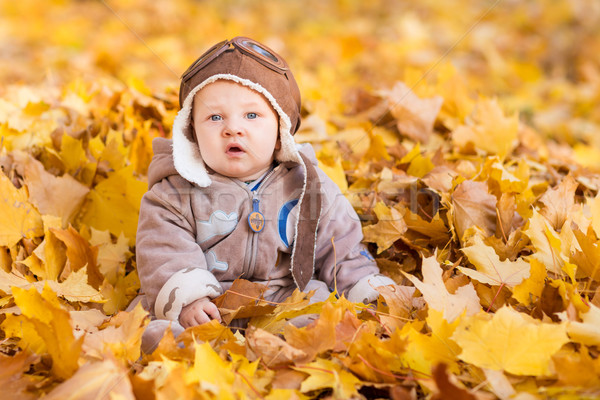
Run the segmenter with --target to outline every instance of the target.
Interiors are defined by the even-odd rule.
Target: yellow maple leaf
[[[342,162],[342,158],[332,156],[330,150],[322,149],[317,155],[319,162],[319,166],[327,175],[330,178],[334,181],[343,194],[348,191],[348,184]]]
[[[395,382],[394,374],[404,372],[405,364],[401,356],[405,352],[408,342],[402,333],[400,328],[393,330],[389,338],[381,339],[375,332],[375,328],[361,329],[353,335],[351,342],[348,345],[348,352],[349,358],[344,360],[344,364],[355,374],[365,380],[376,382]]]
[[[353,304],[346,300],[335,304],[329,302],[325,302],[319,317],[314,323],[302,328],[298,328],[290,324],[286,325],[284,329],[286,341],[292,346],[303,351],[307,355],[298,361],[305,362],[313,360],[315,356],[325,351],[333,349],[336,344],[336,326],[342,319],[346,311],[354,308]]]
[[[479,235],[474,235],[470,240],[470,246],[461,249],[468,259],[477,269],[476,271],[472,269],[463,267],[456,267],[464,274],[480,282],[496,286],[504,285],[511,288],[517,285],[530,276],[530,268],[529,263],[520,258],[513,262],[509,260],[500,261],[500,260],[493,247],[487,246]]]
[[[395,241],[402,237],[402,235],[406,232],[407,226],[404,220],[403,215],[399,210],[393,207],[388,207],[380,201],[375,207],[374,211],[378,218],[378,223],[364,227],[363,230],[365,241],[370,242],[377,243],[378,248],[377,253],[379,254],[393,245]]]
[[[460,369],[457,362],[457,356],[460,352],[460,347],[451,338],[457,327],[461,319],[457,319],[450,324],[443,316],[443,313],[433,309],[429,309],[426,320],[431,332],[430,334],[423,334],[413,330],[413,335],[409,336],[411,346],[416,346],[420,352],[424,355],[425,359],[430,362],[430,368],[440,363],[448,365],[451,371],[458,373]]]
[[[486,183],[467,180],[457,185],[451,197],[452,203],[452,221],[459,239],[462,243],[465,232],[470,228],[474,226],[480,229],[484,232],[486,237],[491,236],[495,233],[496,227],[496,206],[497,200],[495,196],[489,193]]]
[[[48,400],[81,399],[104,398],[113,400],[133,400],[136,398],[133,393],[131,383],[127,376],[128,372],[126,368],[121,365],[111,357],[107,357],[101,361],[89,362],[84,365],[69,379],[57,386],[44,398]]]
[[[71,270],[76,271],[83,268],[87,269],[88,280],[91,285],[97,288],[104,280],[98,269],[96,261],[97,253],[97,248],[90,246],[89,242],[84,238],[71,226],[67,229],[50,229],[51,232],[61,241],[65,244],[67,257]]]
[[[600,345],[600,308],[591,303],[589,306],[589,311],[579,314],[583,322],[571,321],[568,323],[567,332],[573,341],[591,346],[596,346]]]
[[[363,161],[379,161],[383,159],[386,160],[391,160],[391,157],[388,152],[386,148],[386,144],[383,135],[369,131],[370,145],[363,157]]]
[[[529,258],[530,270],[530,276],[517,285],[513,289],[513,298],[525,305],[529,306],[537,299],[541,297],[547,275],[545,266],[538,260],[534,258]]]
[[[417,142],[427,142],[432,134],[435,121],[444,100],[441,96],[436,96],[429,98],[419,98],[404,82],[397,82],[389,93],[387,97],[392,115],[396,118],[396,124],[399,131],[411,139]]]
[[[503,306],[493,316],[483,313],[469,317],[463,317],[452,338],[461,348],[462,352],[458,357],[462,360],[482,368],[505,371],[517,375],[524,375],[547,376],[552,374],[551,357],[569,340],[566,333],[566,324],[544,323],[525,314],[518,312],[507,306]]]
[[[97,262],[101,273],[111,284],[115,285],[120,274],[124,275],[124,264],[130,254],[128,242],[127,238],[122,234],[117,238],[117,242],[113,243],[109,231],[101,231],[91,228],[92,234],[90,240],[90,245],[98,248]]]
[[[143,309],[142,305],[139,302],[132,311],[128,312],[123,311],[111,318],[107,324],[100,330],[92,335],[87,335],[83,344],[84,351],[88,354],[100,358],[108,351],[112,353],[116,359],[126,363],[136,361],[140,356],[140,352],[141,338],[147,323],[148,312]]]
[[[361,385],[361,381],[351,373],[347,371],[339,364],[331,360],[320,358],[311,363],[301,366],[294,367],[294,369],[309,374],[308,378],[303,381],[301,387],[301,392],[306,393],[321,389],[331,388],[333,391],[333,397],[339,399],[348,399],[358,394],[357,387]]]
[[[73,218],[79,209],[89,189],[68,174],[58,177],[53,175],[45,170],[43,164],[32,157],[22,152],[16,151],[12,154],[17,164],[18,169],[25,178],[25,182],[28,188],[30,201],[34,204],[41,214],[61,217],[63,226],[66,226]]]
[[[33,253],[43,263],[43,268],[31,269],[30,263],[29,265],[32,272],[42,279],[57,280],[65,265],[67,259],[66,254],[66,246],[52,233],[51,229],[61,229],[62,225],[62,218],[45,215],[42,218],[44,225],[44,238],[41,244],[35,249]]]
[[[16,355],[10,356],[0,355],[0,383],[3,392],[9,394],[11,399],[16,400],[34,400],[39,397],[29,391],[28,388],[37,382],[34,377],[27,373],[31,366],[39,361],[39,356],[35,355],[28,351],[19,351]]]
[[[478,149],[482,150],[488,154],[497,154],[502,161],[518,144],[517,135],[519,122],[517,113],[507,117],[495,99],[480,99],[476,105],[474,113],[471,117],[471,120],[467,119],[467,124],[459,126],[452,133],[452,140],[454,144],[460,147],[464,147],[471,143]]]
[[[60,156],[68,173],[77,177],[80,181],[89,186],[92,182],[96,169],[96,163],[93,163],[88,160],[82,141],[75,138],[65,133],[62,137]]]
[[[464,311],[468,315],[476,314],[481,308],[479,298],[476,293],[472,283],[459,287],[453,295],[446,288],[442,278],[442,270],[434,255],[423,259],[422,266],[423,281],[409,274],[403,273],[422,294],[430,308],[443,312],[444,318],[451,323],[459,317]]]
[[[124,276],[124,271],[117,275],[116,281],[113,285],[106,279],[99,288],[103,297],[106,301],[103,306],[104,312],[108,315],[114,314],[116,312],[125,309],[131,301],[137,294],[140,287],[139,277],[136,270],[135,270]]]
[[[591,214],[591,225],[597,237],[600,237],[600,192],[590,201],[588,198],[588,203],[590,207]]]
[[[186,384],[195,383],[200,383],[201,387],[214,393],[219,394],[226,389],[231,387],[235,379],[235,375],[230,363],[222,359],[215,351],[208,342],[194,344],[195,352],[195,357],[193,367],[186,371],[185,376],[185,380]]]
[[[62,309],[55,293],[46,285],[40,295],[35,287],[28,290],[15,287],[12,290],[15,302],[22,313],[21,318],[33,327],[37,336],[44,342],[45,350],[53,358],[52,371],[58,377],[64,379],[70,378],[78,368],[78,361],[82,344],[82,338],[76,340],[73,334],[68,311]]]
[[[88,275],[85,268],[72,272],[64,281],[60,282],[53,280],[40,281],[33,284],[40,291],[44,284],[47,284],[58,296],[62,297],[71,302],[88,302],[103,303],[107,301],[102,296],[100,292],[88,284]]]
[[[122,233],[128,238],[129,244],[134,246],[141,198],[146,191],[146,184],[134,178],[132,165],[110,174],[109,177],[101,182],[88,194],[82,219],[85,224],[99,230],[108,230],[117,237]]]
[[[578,230],[574,230],[574,234],[577,239],[577,243],[582,250],[576,249],[571,253],[571,260],[578,266],[578,275],[588,277],[596,281],[600,281],[600,248],[596,240],[589,237],[589,236]]]
[[[0,175],[0,246],[5,246],[9,247],[13,246],[23,238],[35,238],[43,235],[43,226],[41,216],[34,206],[29,203],[28,198],[28,193],[26,188],[17,189],[6,175],[2,173]]]
[[[573,177],[567,176],[555,187],[545,192],[539,201],[544,204],[544,208],[540,212],[550,223],[553,228],[558,231],[560,230],[575,206],[575,199],[574,197],[578,184]]]
[[[528,227],[523,231],[529,238],[535,250],[532,257],[544,264],[547,270],[560,276],[562,267],[565,261],[562,255],[562,243],[560,237],[545,218],[538,212],[534,210],[532,216],[528,221]]]
[[[563,349],[552,357],[556,368],[559,381],[562,385],[570,387],[579,387],[598,388],[600,385],[600,359],[590,357],[589,350],[583,345],[577,353],[574,349]]]
[[[500,162],[498,158],[495,156],[489,166],[489,174],[491,178],[498,182],[500,189],[503,193],[507,193],[511,192],[518,193],[523,193],[528,187],[530,171],[527,162],[523,160],[519,160],[516,168],[507,169],[507,166]]]

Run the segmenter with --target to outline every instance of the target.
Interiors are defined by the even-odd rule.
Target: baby
[[[215,45],[198,59],[183,75],[180,90],[180,109],[173,126],[172,141],[160,138],[153,141],[154,157],[148,171],[149,189],[142,199],[137,236],[137,262],[143,296],[142,303],[154,316],[143,337],[142,349],[147,353],[153,350],[169,324],[175,335],[190,327],[221,317],[212,300],[228,289],[237,277],[268,285],[265,299],[278,302],[291,295],[295,288],[308,292],[315,290],[310,302],[325,301],[334,287],[353,302],[372,302],[379,296],[376,287],[395,283],[381,274],[372,257],[361,242],[363,238],[360,222],[354,210],[335,184],[317,166],[315,154],[310,145],[296,145],[293,136],[300,126],[300,92],[288,65],[279,55],[256,41],[241,36]]]

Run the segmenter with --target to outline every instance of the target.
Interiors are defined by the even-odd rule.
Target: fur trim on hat
[[[279,117],[279,136],[281,147],[275,154],[275,159],[280,162],[292,161],[303,164],[302,160],[296,147],[294,139],[290,131],[292,125],[289,117],[282,109],[270,92],[260,85],[249,80],[230,74],[216,74],[207,79],[190,91],[174,121],[172,132],[173,142],[173,156],[175,168],[180,175],[187,180],[196,184],[201,187],[206,187],[210,185],[211,181],[197,144],[194,139],[193,129],[191,122],[193,100],[196,93],[207,85],[221,79],[236,82],[262,94],[269,102]]]

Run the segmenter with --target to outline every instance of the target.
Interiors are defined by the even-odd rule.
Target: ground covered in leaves
[[[212,398],[575,399],[600,397],[600,2],[594,0],[486,1],[415,2],[388,1],[224,1],[211,3],[187,1],[22,1],[1,3],[0,12],[0,388],[12,399],[183,399]],[[382,289],[376,309],[335,297],[310,307],[300,292],[279,305],[260,300],[263,287],[241,280],[218,303],[225,321],[250,316],[250,327],[244,332],[232,332],[227,326],[213,322],[187,330],[177,340],[167,335],[152,355],[140,355],[139,343],[148,315],[140,308],[124,311],[139,290],[134,247],[139,201],[145,190],[153,137],[168,137],[177,108],[178,76],[208,45],[234,35],[248,35],[265,42],[286,57],[298,79],[304,99],[303,121],[297,140],[314,144],[322,168],[337,182],[363,219],[365,238],[383,272],[399,284]],[[302,330],[285,324],[288,318],[317,311],[321,318]]]

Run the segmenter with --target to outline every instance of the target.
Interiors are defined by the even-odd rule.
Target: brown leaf
[[[559,232],[575,204],[574,197],[578,184],[570,175],[564,178],[559,184],[558,186],[545,192],[543,196],[540,198],[540,202],[544,204],[544,208],[539,212],[545,216],[554,228]]]
[[[502,238],[507,242],[509,235],[519,226],[523,224],[523,220],[516,211],[516,203],[514,194],[510,193],[502,193],[497,205],[498,214],[497,218],[498,222],[496,228],[496,236]]]
[[[475,226],[483,230],[486,237],[493,235],[496,230],[496,197],[488,193],[487,183],[482,182],[478,182],[467,180],[458,185],[452,194],[453,220],[454,226],[459,239],[462,242],[464,232],[469,228]]]
[[[135,400],[131,384],[129,380],[127,370],[112,358],[107,358],[103,361],[93,362],[89,362],[81,367],[72,377],[58,386],[44,398],[48,400],[61,400],[65,399],[90,400],[102,398],[118,398],[122,400]]]
[[[433,376],[438,389],[438,392],[431,397],[432,400],[477,400],[477,397],[464,388],[459,386],[454,375],[448,375],[446,364],[438,364],[433,369]]]
[[[388,314],[379,316],[382,323],[390,328],[402,328],[409,319],[410,312],[412,308],[412,298],[416,290],[414,287],[393,285],[395,286],[381,286],[376,289],[384,299],[389,309]]]
[[[53,175],[45,170],[43,164],[24,152],[17,151],[13,153],[17,167],[17,171],[24,176],[27,187],[29,191],[30,201],[37,207],[41,214],[57,216],[61,217],[64,226],[71,222],[82,203],[89,190],[89,188],[79,182],[68,174],[59,177]]]
[[[305,352],[292,346],[278,336],[274,335],[263,330],[250,326],[246,333],[246,343],[249,349],[266,364],[267,367],[274,368],[279,366],[291,364],[296,361],[307,357]]]
[[[586,235],[577,228],[573,232],[582,251],[575,249],[571,254],[571,261],[577,265],[577,276],[579,277],[584,276],[596,281],[600,281],[600,247],[595,239],[591,239],[588,235]]]
[[[396,118],[397,127],[400,132],[415,141],[420,142],[427,143],[433,132],[433,126],[443,102],[443,98],[439,96],[435,96],[431,98],[419,98],[404,82],[397,82],[389,94],[388,98],[392,115]]]
[[[22,351],[11,357],[0,354],[0,385],[2,392],[10,394],[10,398],[14,400],[32,400],[38,398],[35,394],[27,392],[28,386],[35,382],[33,377],[25,374],[32,364],[38,361],[40,357],[26,351]]]
[[[223,323],[228,324],[235,319],[249,318],[269,314],[275,309],[275,306],[261,301],[263,294],[267,288],[266,286],[261,284],[242,279],[236,279],[228,290],[220,296],[214,299],[214,302],[217,306],[221,315]]]
[[[102,283],[104,278],[99,271],[96,262],[98,248],[90,246],[89,242],[85,239],[71,226],[67,229],[49,229],[53,234],[66,245],[67,258],[70,263],[72,272],[87,266],[88,276],[88,283],[97,290]]]

